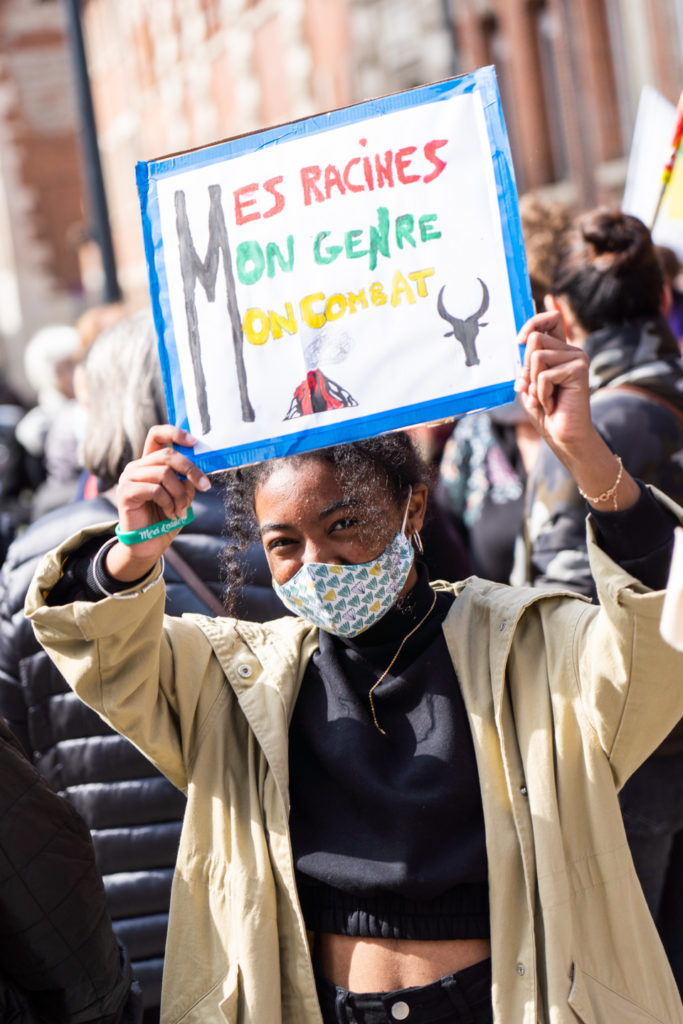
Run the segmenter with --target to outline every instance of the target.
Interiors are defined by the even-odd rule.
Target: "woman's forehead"
[[[374,474],[343,473],[339,467],[324,459],[312,458],[284,460],[274,466],[268,476],[260,481],[255,490],[254,501],[257,518],[261,521],[266,516],[269,520],[277,509],[295,519],[302,515],[319,514],[325,510],[342,504],[385,506],[390,499],[386,483]]]

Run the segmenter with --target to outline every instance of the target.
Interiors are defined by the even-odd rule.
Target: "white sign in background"
[[[652,223],[662,186],[662,173],[671,153],[671,143],[676,117],[676,107],[652,86],[645,86],[641,92],[628,163],[622,206],[623,211],[639,218],[652,230],[652,237],[656,244],[672,248],[683,262],[683,202],[680,197],[683,193],[683,176],[678,161],[668,190],[654,224]]]
[[[283,131],[278,143],[212,163],[209,150],[198,164],[163,172],[156,181],[159,229],[170,314],[163,326],[163,343],[177,354],[188,427],[200,441],[194,453],[201,465],[203,453],[242,449],[280,438],[278,455],[286,451],[288,435],[296,448],[302,430],[357,421],[418,406],[412,423],[434,418],[430,409],[444,410],[450,397],[512,383],[519,369],[519,351],[515,341],[520,311],[513,308],[499,197],[481,95],[475,90],[309,134]],[[204,379],[198,387],[188,331],[187,298],[179,244],[179,196],[198,266],[210,249],[209,210],[218,198],[229,245],[234,291],[230,298],[221,254],[211,297],[198,279],[193,286]],[[341,406],[300,416],[311,406],[299,401],[313,372]],[[240,387],[235,358],[235,304],[239,320],[244,373]],[[248,454],[226,459],[226,465],[249,460]]]

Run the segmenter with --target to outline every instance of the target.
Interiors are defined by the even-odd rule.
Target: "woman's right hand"
[[[188,432],[172,425],[158,425],[151,428],[146,439],[142,456],[127,465],[119,480],[116,496],[121,530],[125,532],[140,530],[162,520],[181,517],[185,515],[192,501],[196,488],[203,491],[210,489],[210,482],[200,469],[184,455],[173,448],[173,444],[189,447],[197,442]],[[124,582],[139,579],[149,571],[167,549],[180,530],[176,530],[134,545],[124,545],[121,541],[109,549],[106,560],[107,571],[114,577]]]

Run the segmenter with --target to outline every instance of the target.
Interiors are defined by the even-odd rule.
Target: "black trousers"
[[[319,998],[324,1024],[395,1024],[399,1021],[406,1021],[410,1024],[493,1024],[491,993],[491,961],[488,959],[462,970],[446,976],[428,985],[379,993],[352,993],[321,978],[316,979]]]

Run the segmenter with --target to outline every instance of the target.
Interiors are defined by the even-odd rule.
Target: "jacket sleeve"
[[[94,603],[82,601],[51,607],[46,604],[47,595],[60,577],[63,560],[96,532],[85,529],[43,558],[29,588],[24,608],[38,639],[76,694],[140,749],[176,786],[186,792],[188,767],[201,730],[226,681],[203,632],[189,619],[164,616],[165,588],[159,564],[141,584]],[[223,620],[227,645],[235,634],[231,620]]]
[[[664,591],[652,591],[617,565],[598,545],[595,523],[588,517],[588,549],[592,570],[597,584],[600,609],[585,605],[574,638],[574,654],[584,710],[611,762],[613,773],[619,787],[667,736],[683,714],[683,655],[663,640],[659,630]],[[661,493],[651,489],[657,500],[683,523],[683,510]]]
[[[21,743],[27,755],[32,756],[28,725],[28,708],[20,677],[20,666],[21,648],[17,640],[17,634],[24,622],[17,624],[17,617],[23,620],[23,595],[20,588],[15,587],[17,574],[22,572],[24,567],[13,568],[8,560],[5,560],[0,578],[0,714],[8,723],[14,735]]]

